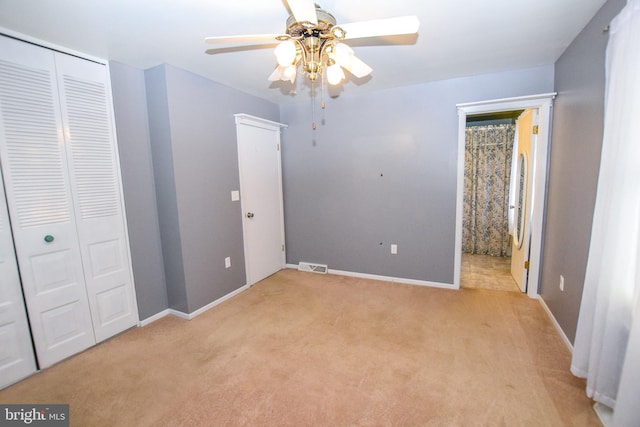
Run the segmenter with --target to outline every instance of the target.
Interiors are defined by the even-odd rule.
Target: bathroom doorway
[[[516,292],[520,290],[511,274],[511,256],[513,244],[513,209],[512,180],[515,175],[514,148],[516,153],[517,120],[524,110],[511,110],[467,115],[465,132],[464,179],[461,281],[460,286],[464,288],[487,289]]]
[[[547,168],[549,147],[551,108],[555,93],[544,94],[461,104],[457,105],[459,115],[457,200],[456,215],[456,235],[454,285],[459,289],[463,272],[462,251],[465,169],[465,151],[467,116],[532,109],[535,113],[535,122],[532,128],[531,153],[528,163],[528,178],[525,184],[528,189],[529,205],[521,204],[519,208],[510,209],[515,215],[527,216],[529,227],[520,229],[523,242],[518,244],[523,254],[523,262],[517,266],[525,281],[524,287],[528,296],[537,298],[542,251],[542,234],[546,193]]]

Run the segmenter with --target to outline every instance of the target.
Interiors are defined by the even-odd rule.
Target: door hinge
[[[538,134],[539,132],[539,127],[538,125],[534,125],[533,128],[533,134]]]
[[[281,247],[282,252],[286,251],[285,250],[285,246],[286,245],[282,244]]]
[[[524,264],[524,268],[528,270],[529,268],[529,261],[525,261]]]
[[[277,144],[277,151],[280,151],[280,144]]]

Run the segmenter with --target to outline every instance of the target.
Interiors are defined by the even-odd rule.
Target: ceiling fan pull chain
[[[324,110],[325,108],[325,73],[323,73],[321,77],[321,109]]]
[[[315,112],[315,82],[312,81],[311,86],[311,92],[312,112],[312,129],[316,131]]]

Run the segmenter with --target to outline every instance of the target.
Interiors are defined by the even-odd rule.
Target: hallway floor
[[[485,289],[518,292],[520,291],[510,272],[511,257],[495,257],[487,255],[474,255],[462,253],[461,278],[461,287],[466,288]]]

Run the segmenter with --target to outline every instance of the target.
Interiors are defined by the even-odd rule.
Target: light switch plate
[[[226,257],[225,260],[225,268],[230,268],[231,266],[231,261],[230,257]]]
[[[397,244],[391,244],[391,254],[397,254]]]
[[[240,195],[238,190],[233,190],[235,191],[231,191],[231,200],[234,201],[239,201],[240,199]]]

